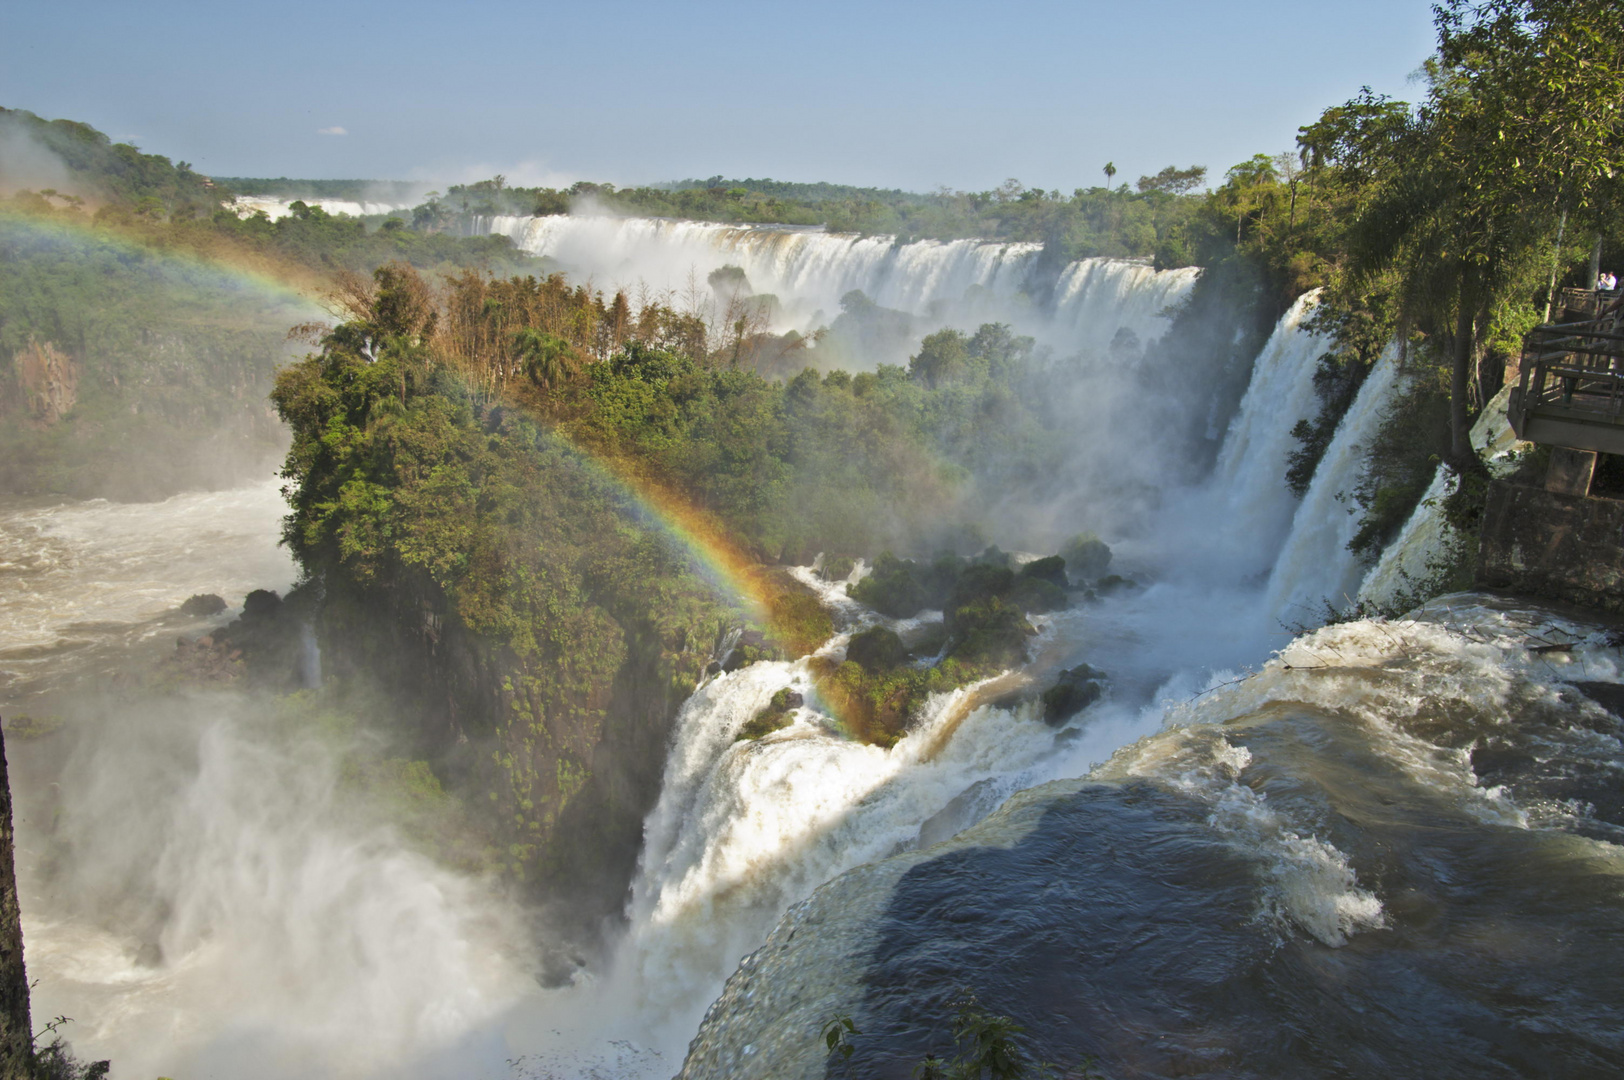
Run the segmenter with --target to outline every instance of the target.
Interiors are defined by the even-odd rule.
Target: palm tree
[[[568,343],[555,335],[527,327],[516,332],[513,341],[523,372],[543,390],[550,390],[566,379],[574,368],[572,350]]]

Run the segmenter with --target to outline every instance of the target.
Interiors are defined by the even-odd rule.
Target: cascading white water
[[[1397,537],[1387,547],[1360,586],[1359,598],[1387,608],[1412,597],[1423,582],[1434,575],[1450,558],[1450,546],[1459,539],[1444,517],[1443,499],[1455,490],[1451,471],[1440,464],[1424,494]],[[1484,408],[1470,430],[1470,444],[1482,456],[1491,475],[1503,477],[1516,470],[1521,455],[1532,447],[1518,440],[1508,421],[1507,408],[1512,387],[1508,384]]]
[[[645,1023],[659,1026],[670,1058],[736,961],[760,942],[784,910],[838,873],[897,850],[945,839],[994,810],[1007,796],[1064,768],[1072,776],[1160,724],[1163,707],[1108,699],[1091,710],[1086,730],[1072,732],[1058,756],[1055,730],[1040,722],[1034,702],[1015,707],[980,704],[964,714],[965,690],[932,702],[920,725],[890,751],[847,742],[834,722],[807,705],[792,726],[756,742],[734,742],[739,728],[783,686],[812,697],[806,662],[756,664],[707,684],[686,703],[678,722],[659,802],[645,825],[645,846],[615,978],[623,1000],[635,997]],[[1215,544],[1209,524],[1216,505],[1229,514],[1272,515],[1273,540],[1258,541],[1264,565],[1284,536],[1293,501],[1283,482],[1290,427],[1315,409],[1312,377],[1326,342],[1302,327],[1316,298],[1304,297],[1283,317],[1256,367],[1247,401],[1234,423],[1211,485],[1187,494],[1191,505],[1171,514],[1186,546]],[[1235,623],[1239,640],[1264,641],[1240,609],[1256,602],[1253,566],[1199,587],[1154,585],[1145,596],[1047,618],[1038,650],[1054,666],[1082,657],[1106,664],[1123,687],[1141,686],[1188,694],[1201,688],[1179,670],[1200,668],[1200,649],[1183,656],[1190,637],[1170,630],[1190,624],[1196,610]],[[839,587],[804,578],[861,625],[877,618],[846,601]],[[1296,853],[1305,864],[1329,859],[1309,836]],[[1137,284],[1152,295],[1165,284],[1147,274]],[[844,633],[825,646],[825,652],[844,650]],[[1188,547],[1171,557],[1190,559]],[[1157,302],[1139,296],[1142,309]]]
[[[1358,507],[1348,499],[1358,481],[1368,447],[1384,419],[1388,405],[1404,380],[1396,346],[1390,346],[1379,358],[1338,427],[1292,522],[1291,532],[1270,576],[1265,607],[1273,617],[1288,623],[1313,623],[1325,601],[1342,606],[1355,597],[1365,569],[1346,547],[1358,529]]]
[[[972,786],[980,784],[986,812],[1023,784],[1019,775],[1052,747],[1054,735],[1030,706],[1013,712],[970,703],[964,690],[933,699],[920,723],[889,751],[850,741],[828,717],[803,707],[792,726],[756,741],[734,742],[739,729],[784,685],[811,694],[806,663],[760,663],[709,684],[690,699],[680,715],[659,803],[647,822],[643,862],[631,905],[632,929],[620,956],[624,972],[640,989],[647,1023],[664,1025],[685,1041],[715,990],[739,958],[756,946],[784,909],[836,874],[916,843],[923,823]],[[845,634],[825,648],[843,650]]]
[[[780,329],[812,330],[839,315],[841,296],[859,289],[881,306],[911,312],[939,325],[949,322],[968,328],[978,321],[1005,321],[1071,353],[1102,354],[1121,330],[1129,330],[1142,342],[1161,335],[1166,326],[1164,312],[1185,297],[1198,275],[1196,268],[1159,272],[1141,262],[1090,258],[1064,268],[1057,283],[1052,314],[1045,315],[1026,294],[1042,245],[965,240],[898,243],[889,237],[867,237],[777,226],[739,226],[661,219],[561,215],[544,217],[498,217],[488,220],[487,230],[510,238],[521,250],[549,257],[606,290],[624,289],[635,297],[640,287],[687,302],[704,303],[709,295],[706,275],[724,265],[740,266],[754,291],[778,297]]]
[[[133,710],[108,719],[45,798],[20,800],[24,812],[54,816],[53,845],[73,858],[26,846],[19,865],[29,973],[37,979],[36,1015],[68,1014],[80,1021],[65,1032],[79,1047],[117,1060],[117,1077],[218,1074],[269,1080],[294,1074],[367,1077],[388,1070],[410,1075],[490,1021],[533,988],[525,968],[519,911],[482,882],[436,865],[349,801],[331,748],[307,736],[291,738],[240,698],[219,694],[165,711]],[[30,838],[33,822],[25,817],[17,833]]]
[[[288,216],[292,202],[299,201],[332,215],[346,215],[356,217],[382,215],[412,209],[411,204],[322,198],[307,198],[302,200],[285,197],[237,196],[229,207],[240,217],[245,218],[263,212],[269,220],[276,221]]]
[[[1212,525],[1203,563],[1209,568],[1217,564],[1239,579],[1263,573],[1272,566],[1291,525],[1297,503],[1284,482],[1291,452],[1297,445],[1290,432],[1297,419],[1311,419],[1319,407],[1312,379],[1318,359],[1332,343],[1303,326],[1319,301],[1317,289],[1300,297],[1279,321],[1255,363],[1248,388],[1229,427],[1207,488],[1208,498],[1192,500],[1187,508]]]
[[[26,954],[37,1018],[75,1017],[63,1031],[80,1053],[115,1059],[114,1077],[217,1074],[241,1077],[434,1075],[434,1057],[451,1053],[466,1065],[465,1038],[530,991],[518,910],[485,881],[441,867],[408,845],[339,768],[350,737],[284,715],[237,692],[200,692],[136,705],[121,697],[81,704],[58,731],[30,739],[8,734]],[[203,633],[211,621],[177,615],[175,607],[194,593],[217,592],[238,603],[253,588],[286,589],[296,576],[292,560],[277,542],[284,505],[277,482],[232,491],[183,494],[155,504],[7,502],[0,507],[0,699],[11,724],[24,712],[51,729],[51,689],[128,666],[133,648],[147,668],[181,633]],[[306,675],[320,679],[313,655]]]
[[[1434,572],[1436,561],[1442,558],[1450,529],[1444,518],[1441,501],[1453,491],[1453,474],[1440,464],[1418,504],[1398,534],[1360,584],[1358,599],[1386,607],[1394,605],[1411,593]]]

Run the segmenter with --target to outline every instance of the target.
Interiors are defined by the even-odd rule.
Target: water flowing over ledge
[[[640,287],[679,298],[705,291],[705,276],[724,265],[740,266],[755,292],[778,297],[780,329],[812,330],[837,316],[843,295],[859,289],[880,305],[925,317],[934,325],[1003,320],[1068,352],[1103,354],[1123,329],[1144,342],[1160,335],[1167,325],[1163,313],[1185,297],[1200,272],[1194,268],[1159,272],[1143,262],[1097,258],[1063,266],[1052,285],[1037,279],[1041,245],[973,240],[897,242],[891,237],[870,237],[773,226],[739,226],[664,219],[558,215],[543,217],[499,217],[480,222],[480,229],[509,237],[521,250],[555,259],[574,276],[591,279],[598,288],[636,293]]]

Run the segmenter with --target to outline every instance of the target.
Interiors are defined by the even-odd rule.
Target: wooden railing
[[[1517,437],[1537,443],[1611,453],[1624,453],[1624,338],[1615,312],[1596,320],[1540,326],[1526,334],[1518,387],[1512,392],[1507,414]]]

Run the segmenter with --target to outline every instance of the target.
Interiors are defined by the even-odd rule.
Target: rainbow
[[[0,241],[52,248],[90,245],[112,251],[125,260],[139,259],[178,285],[216,290],[243,292],[316,311],[323,291],[322,281],[314,275],[295,283],[289,270],[244,251],[223,246],[220,250],[207,252],[151,243],[136,232],[98,224],[83,214],[64,210],[47,216],[14,211],[0,211]]]
[[[152,244],[134,232],[98,224],[82,214],[63,210],[48,216],[0,211],[0,242],[56,247],[94,245],[113,250],[122,258],[152,260],[153,270],[187,287],[245,292],[263,300],[304,308],[289,319],[317,316],[324,283],[315,275],[300,283],[291,282],[289,272],[242,251],[202,252]],[[773,601],[780,591],[771,586],[757,561],[750,557],[713,516],[646,479],[628,467],[587,449],[538,419],[538,426],[548,439],[617,494],[631,517],[671,539],[688,557],[696,572],[722,597],[765,628],[772,627]]]
[[[672,540],[687,556],[695,571],[723,598],[737,605],[747,616],[767,627],[771,622],[774,590],[769,587],[758,563],[744,551],[715,517],[641,476],[625,465],[584,447],[553,426],[535,418],[544,437],[617,494],[630,518]]]

